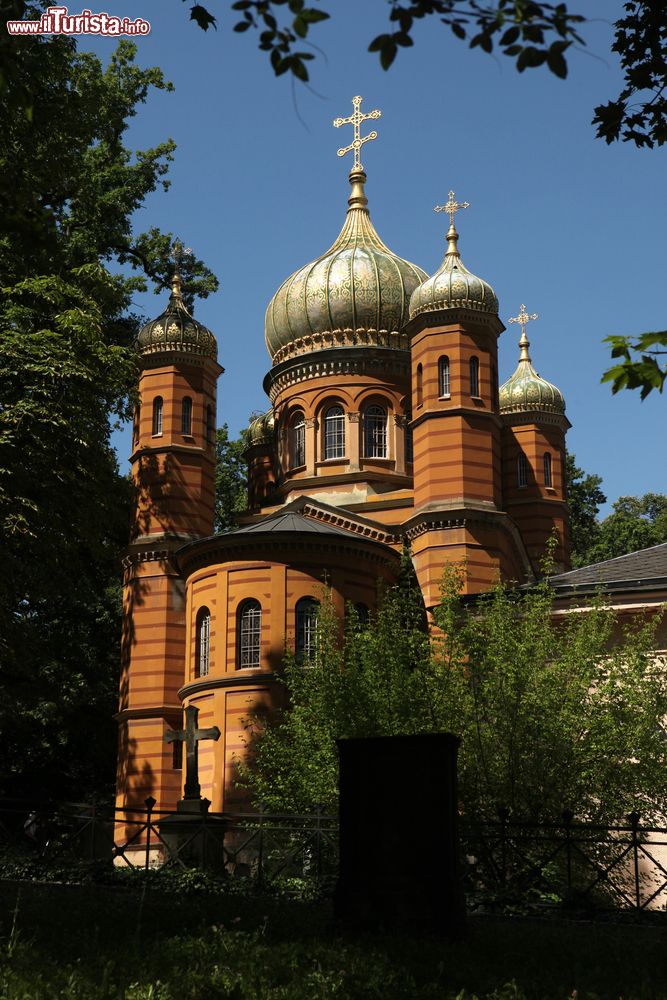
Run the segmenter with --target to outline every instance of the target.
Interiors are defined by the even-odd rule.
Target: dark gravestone
[[[457,794],[457,754],[460,738],[450,734],[421,735],[339,740],[340,776],[340,869],[335,901],[336,917],[346,924],[391,926],[405,924],[436,928],[454,934],[463,926],[464,900],[460,881]]]

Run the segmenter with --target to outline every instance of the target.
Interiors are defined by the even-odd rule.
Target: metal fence
[[[230,814],[201,813],[183,823],[183,813],[158,809],[151,797],[140,807],[121,809],[92,804],[34,803],[0,799],[0,879],[6,869],[15,877],[16,858],[27,858],[45,872],[77,862],[105,862],[118,868],[135,869],[169,866],[181,869],[197,866],[215,868],[233,877],[245,877],[260,883],[281,878],[331,884],[337,871],[338,819],[319,810],[307,815],[272,814],[267,811]],[[555,823],[514,822],[506,810],[499,809],[498,820],[481,823],[460,821],[461,869],[469,909],[571,907],[599,910],[647,911],[667,908],[667,828],[642,826],[638,813],[629,814],[626,823],[608,827],[579,821],[568,811]],[[406,831],[405,851],[419,851],[418,824],[429,820],[426,814]],[[396,859],[397,872],[402,864],[400,854]],[[169,828],[175,822],[177,837]]]

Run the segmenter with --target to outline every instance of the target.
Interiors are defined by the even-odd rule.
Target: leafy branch
[[[645,399],[654,389],[661,393],[667,376],[667,366],[660,363],[657,359],[662,355],[667,355],[667,331],[645,333],[636,338],[614,335],[604,339],[612,345],[611,356],[622,360],[604,373],[601,382],[612,382],[612,392],[616,393],[623,389],[640,389],[641,400]],[[634,356],[640,354],[639,360]]]

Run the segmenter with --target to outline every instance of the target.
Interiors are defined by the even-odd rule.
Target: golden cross
[[[450,226],[453,226],[454,222],[454,215],[458,210],[470,207],[468,202],[464,202],[460,203],[455,200],[454,191],[450,190],[448,194],[448,200],[446,204],[441,206],[436,206],[434,209],[435,212],[447,212],[450,217]]]
[[[360,127],[363,121],[371,119],[380,119],[381,111],[376,109],[366,114],[361,113],[360,108],[362,100],[362,96],[355,96],[352,100],[354,111],[352,115],[346,118],[336,118],[333,122],[334,127],[338,128],[345,124],[352,124],[354,128],[354,138],[351,144],[337,150],[337,154],[340,158],[352,149],[354,153],[353,170],[359,170],[363,169],[360,159],[360,149],[364,143],[377,138],[378,132],[372,131],[365,137],[360,137]]]
[[[171,256],[174,262],[177,272],[180,268],[180,264],[181,260],[184,255],[191,256],[193,252],[191,248],[184,248],[180,240],[176,239],[173,244],[171,250]]]
[[[524,338],[528,322],[539,319],[538,314],[527,314],[525,304],[521,304],[518,316],[509,318],[509,323],[519,323],[521,326],[521,333]]]

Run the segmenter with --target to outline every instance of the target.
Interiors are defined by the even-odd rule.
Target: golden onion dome
[[[274,439],[274,416],[273,409],[257,417],[250,423],[246,437],[246,449],[258,445],[272,444]]]
[[[452,220],[447,235],[448,247],[443,261],[439,269],[416,288],[410,300],[410,318],[425,313],[457,308],[465,308],[494,315],[498,313],[498,300],[493,289],[487,282],[473,274],[463,265],[457,243],[458,235]]]
[[[399,332],[408,319],[410,297],[413,291],[427,276],[420,268],[394,254],[381,240],[370,219],[364,187],[366,175],[362,167],[355,167],[349,176],[352,189],[345,223],[336,241],[324,254],[293,273],[280,287],[273,297],[266,311],[265,334],[267,348],[274,364],[300,354],[333,347],[372,346],[410,348],[407,338]]]
[[[499,389],[499,406],[501,414],[507,414],[537,412],[564,415],[566,406],[564,396],[557,387],[540,376],[534,368],[528,351],[530,344],[527,338],[524,324],[519,344],[520,348],[519,362],[515,372]]]
[[[212,332],[193,318],[185,305],[182,294],[182,280],[180,274],[176,269],[171,282],[171,293],[167,307],[159,317],[146,323],[138,333],[135,344],[136,348],[141,355],[166,352],[185,352],[217,360],[217,342]]]

